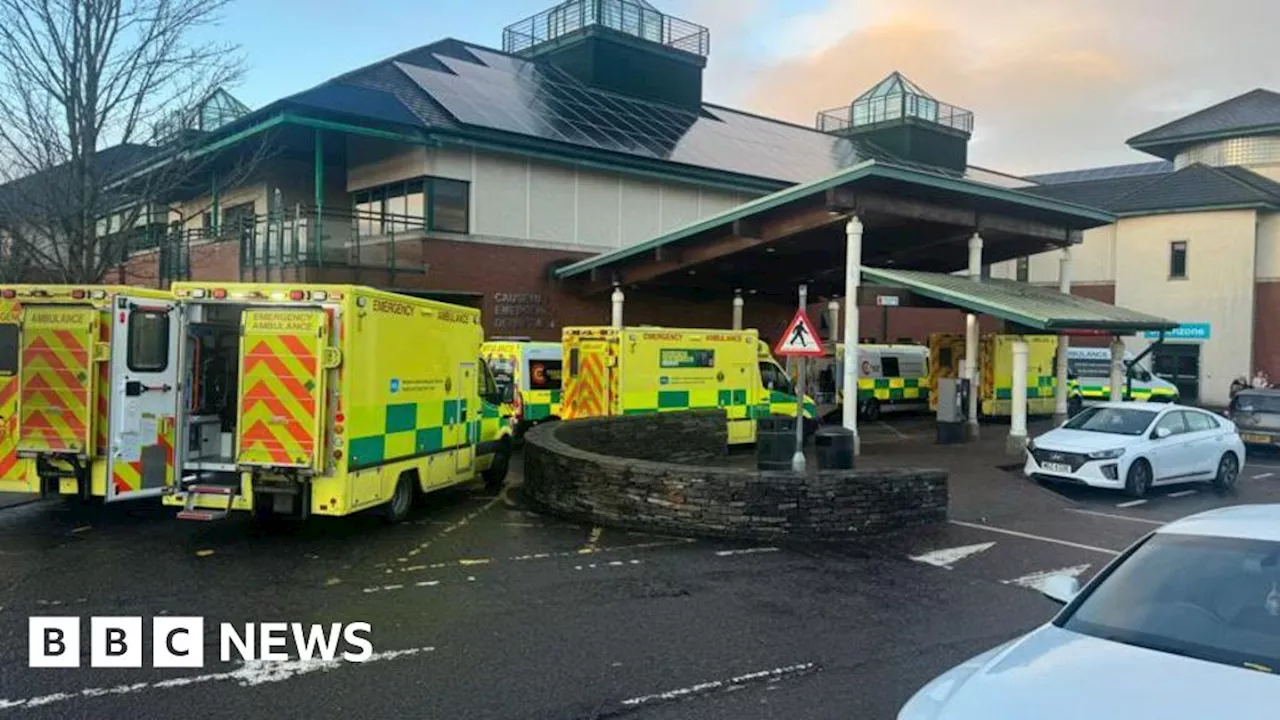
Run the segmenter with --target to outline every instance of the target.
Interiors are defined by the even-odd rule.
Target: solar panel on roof
[[[470,46],[466,48],[481,64],[437,56],[448,72],[401,62],[398,66],[461,123],[615,152],[711,168],[751,176],[797,182],[810,180],[872,157],[937,173],[937,168],[914,165],[834,136],[718,108],[714,113],[634,99],[586,86],[553,67]]]

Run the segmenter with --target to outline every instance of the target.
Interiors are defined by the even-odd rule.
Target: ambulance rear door
[[[91,306],[27,305],[23,311],[19,342],[20,347],[18,377],[19,413],[17,449],[22,453],[57,454],[86,458],[91,454],[92,446],[96,373],[93,358],[101,312]]]
[[[184,309],[177,301],[120,295],[112,302],[110,353],[111,398],[109,418],[109,472],[106,502],[159,495],[176,482],[182,447],[179,437],[182,364],[180,356],[181,341],[185,333]]]

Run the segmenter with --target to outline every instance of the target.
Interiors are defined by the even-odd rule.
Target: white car
[[[1029,443],[1024,470],[1028,477],[1124,490],[1135,497],[1142,497],[1154,485],[1195,481],[1210,481],[1221,490],[1233,487],[1246,458],[1244,445],[1232,421],[1199,409],[1164,403],[1121,402],[1100,404],[1084,410],[1059,427],[1035,438]]]
[[[1280,504],[1220,508],[1174,522],[1138,541],[1080,591],[1075,577],[1057,576],[1047,579],[1043,593],[1067,606],[1048,624],[951,669],[924,686],[901,709],[898,720],[1050,720],[1158,718],[1162,720],[1200,720],[1204,718],[1260,719],[1280,717],[1280,532]]]

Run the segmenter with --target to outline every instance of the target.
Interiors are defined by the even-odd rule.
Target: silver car
[[[1258,446],[1273,446],[1280,445],[1280,389],[1244,389],[1234,396],[1228,409],[1225,414],[1235,423],[1241,438],[1246,444]]]
[[[1062,575],[1048,579],[1043,592],[1067,606],[1048,624],[959,665],[922,687],[900,711],[898,720],[1117,719],[1201,720],[1205,718],[1272,719],[1280,715],[1280,546],[1280,504],[1225,507],[1168,524],[1134,544],[1080,591],[1076,579]]]

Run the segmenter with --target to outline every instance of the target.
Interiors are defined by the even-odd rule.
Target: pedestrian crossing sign
[[[821,343],[813,325],[807,317],[803,309],[798,309],[796,314],[781,337],[775,348],[775,354],[782,356],[803,356],[819,357],[824,354]]]

